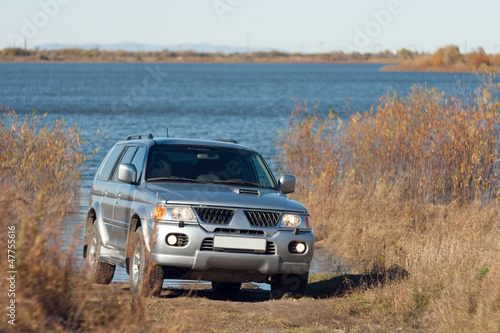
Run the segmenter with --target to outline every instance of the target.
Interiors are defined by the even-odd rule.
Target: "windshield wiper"
[[[255,183],[253,182],[236,179],[231,179],[233,180],[214,180],[213,183],[222,184],[234,184],[248,186],[252,186],[262,188],[269,188],[259,183]]]
[[[194,179],[181,177],[174,176],[170,176],[168,177],[159,177],[151,178],[147,179],[148,182],[161,181],[174,181],[183,182],[202,183],[207,183],[204,181]]]

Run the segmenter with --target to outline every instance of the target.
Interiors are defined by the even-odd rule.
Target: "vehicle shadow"
[[[342,296],[350,292],[360,289],[364,289],[389,282],[390,281],[404,279],[409,276],[409,272],[398,265],[393,265],[387,269],[383,268],[383,269],[374,270],[369,274],[345,274],[323,278],[315,282],[309,282],[306,293],[307,296],[317,299]]]
[[[373,277],[367,274],[348,274],[344,275],[334,276],[330,278],[315,282],[309,283],[307,287],[306,296],[318,299],[343,296],[347,293],[360,288],[364,288],[374,284],[377,280]]]
[[[271,299],[270,291],[260,289],[252,284],[245,284],[238,293],[230,294],[220,294],[213,292],[210,285],[206,285],[183,286],[168,288],[164,288],[160,297],[165,298],[192,297],[199,297],[214,300],[238,302],[265,302]],[[305,297],[310,297],[316,299],[320,299],[334,297],[340,297],[359,288],[365,288],[379,282],[379,277],[375,276],[358,274],[348,274],[346,275],[334,276],[326,278],[316,282],[309,282]],[[289,298],[295,298],[291,294]]]
[[[236,302],[262,302],[269,301],[271,297],[269,290],[262,290],[251,284],[245,284],[238,293],[230,294],[220,294],[213,292],[210,285],[190,285],[176,287],[166,288],[162,290],[161,298],[196,297],[205,298],[211,300],[231,301]],[[372,285],[378,281],[377,277],[359,274],[348,274],[346,275],[334,276],[326,278],[316,282],[309,282],[305,297],[310,297],[316,299],[320,299],[334,297],[340,297],[351,291],[361,288],[365,288]],[[295,298],[291,294],[289,298]]]
[[[333,275],[327,275],[320,277],[318,281],[312,281],[308,283],[307,290],[305,296],[315,299],[321,299],[335,297],[340,297],[356,290],[368,288],[388,281],[407,277],[408,273],[404,270],[395,272],[390,270],[386,272],[375,274],[355,274]],[[228,294],[215,293],[211,288],[210,284],[202,283],[198,284],[189,284],[172,287],[164,287],[159,298],[168,299],[183,298],[181,297],[204,298],[210,300],[253,303],[269,301],[271,298],[270,291],[261,289],[257,286],[251,283],[245,283],[242,288],[238,293]],[[129,292],[128,286],[124,286],[120,289]],[[289,298],[294,298],[294,295],[290,295]]]
[[[161,298],[195,297],[205,298],[210,300],[214,300],[238,302],[253,302],[251,303],[268,301],[270,298],[270,291],[252,287],[248,288],[244,285],[238,293],[226,294],[215,293],[208,285],[205,289],[196,289],[192,287],[182,288],[183,287],[175,288],[170,288],[162,290]]]

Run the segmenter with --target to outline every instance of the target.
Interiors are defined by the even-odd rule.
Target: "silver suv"
[[[183,279],[212,281],[213,292],[224,293],[238,292],[243,282],[264,282],[270,284],[272,298],[281,298],[287,294],[303,295],[305,291],[314,247],[314,238],[307,209],[301,204],[285,196],[295,190],[295,176],[283,175],[277,183],[261,155],[252,149],[232,142],[161,138],[148,134],[128,136],[127,140],[116,143],[100,165],[91,188],[83,249],[83,253],[89,265],[89,275],[94,282],[104,284],[111,282],[117,265],[125,267],[129,275],[130,289],[133,294],[159,295],[164,279]]]

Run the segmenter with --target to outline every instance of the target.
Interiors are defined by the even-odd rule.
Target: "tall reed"
[[[429,87],[414,86],[404,98],[392,92],[380,98],[377,105],[367,112],[351,115],[347,122],[320,117],[298,104],[287,130],[281,133],[281,164],[285,172],[296,172],[299,184],[295,196],[308,206],[319,245],[328,246],[350,262],[352,269],[384,271],[395,263],[409,272],[409,277],[401,281],[394,281],[365,291],[363,296],[373,302],[374,310],[397,316],[406,329],[438,331],[500,331],[500,244],[499,203],[500,121],[499,85],[488,75],[471,94],[449,96]]]
[[[3,312],[4,320],[0,321],[0,331],[40,332],[93,331],[105,330],[121,332],[134,326],[136,331],[147,331],[148,325],[144,325],[144,299],[131,299],[129,304],[120,304],[116,296],[110,294],[102,295],[91,287],[83,272],[79,273],[74,259],[82,230],[74,230],[73,237],[70,241],[62,235],[64,214],[71,210],[80,192],[81,169],[86,158],[81,152],[82,139],[76,127],[69,127],[60,119],[48,124],[44,117],[34,114],[20,118],[14,111],[5,110],[0,128],[0,204],[2,215],[0,227],[4,231],[0,236],[0,264],[3,272],[16,270],[15,296],[5,292],[10,286],[4,275],[0,280],[1,301],[4,305],[15,299],[16,313],[15,325],[9,324]],[[15,228],[15,260],[9,263],[7,259],[8,229]]]

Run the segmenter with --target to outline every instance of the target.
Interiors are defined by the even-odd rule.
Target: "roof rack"
[[[237,144],[237,141],[232,139],[215,139],[214,141],[224,142],[233,143]]]
[[[142,139],[153,139],[153,134],[149,133],[147,134],[135,134],[127,136],[127,139],[125,140]]]

